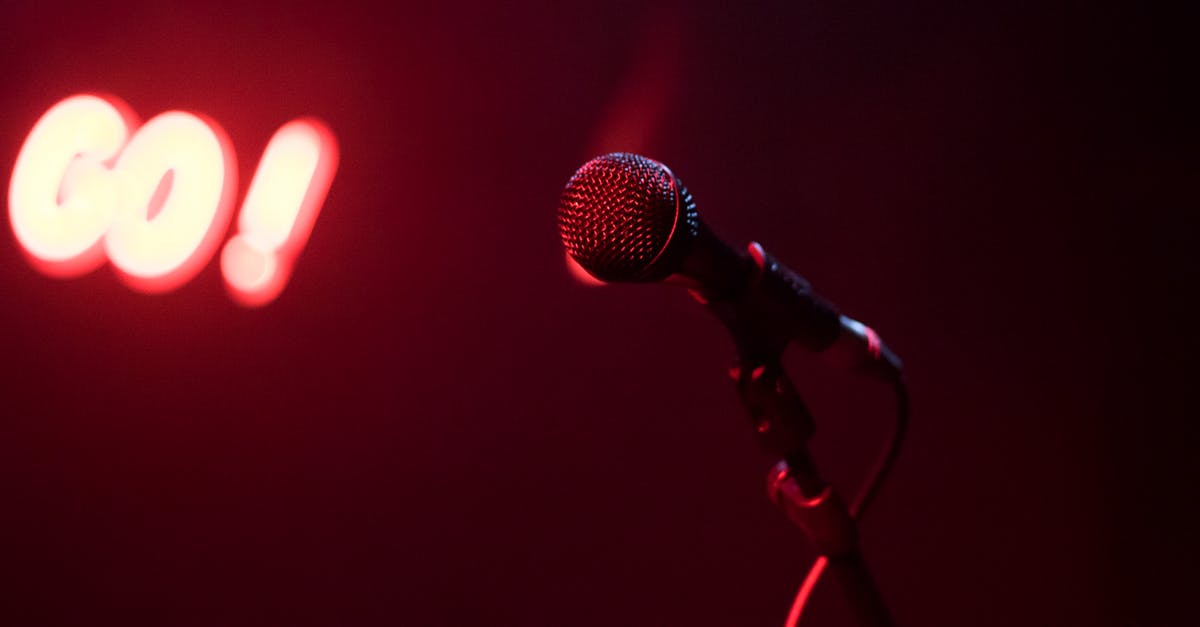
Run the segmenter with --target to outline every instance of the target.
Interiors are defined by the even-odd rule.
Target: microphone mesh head
[[[563,243],[571,257],[593,276],[606,281],[658,281],[674,272],[699,228],[699,220],[690,194],[667,167],[659,162],[629,153],[612,153],[588,161],[571,177],[561,197],[558,212],[558,224]]]

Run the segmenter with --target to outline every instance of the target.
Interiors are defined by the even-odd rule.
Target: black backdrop
[[[779,625],[812,554],[761,494],[769,457],[757,450],[725,375],[731,349],[718,326],[681,292],[659,287],[585,288],[567,275],[553,220],[558,193],[573,169],[597,151],[632,148],[669,163],[695,193],[703,217],[734,242],[757,238],[851,313],[874,324],[907,360],[916,415],[910,444],[863,530],[865,548],[898,618],[906,625],[1180,625],[1194,578],[1192,454],[1197,439],[1188,387],[1192,380],[1196,154],[1186,89],[1196,78],[1180,44],[1187,19],[1113,7],[686,2],[674,7],[629,3],[4,3],[0,4],[0,159],[9,169],[30,126],[57,99],[86,90],[116,93],[145,118],[170,108],[200,111],[219,121],[233,139],[243,187],[274,128],[299,114],[322,116],[341,140],[341,168],[289,288],[266,309],[242,310],[224,295],[215,262],[175,293],[153,297],[127,290],[108,267],[70,282],[44,278],[24,261],[11,234],[0,239],[0,623],[8,625]],[[790,364],[821,425],[814,448],[829,474],[849,491],[887,427],[888,394],[797,354]],[[814,624],[843,624],[844,612],[830,587],[814,601]]]

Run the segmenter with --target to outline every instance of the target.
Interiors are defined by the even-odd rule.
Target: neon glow
[[[36,266],[50,276],[75,276],[92,270],[103,262],[102,240],[112,221],[117,203],[117,189],[108,173],[112,161],[126,142],[129,124],[116,103],[96,96],[74,96],[54,105],[34,126],[18,155],[9,190],[9,216],[14,235]]]
[[[120,188],[119,205],[105,237],[105,248],[109,259],[131,286],[146,292],[159,292],[173,289],[194,276],[211,257],[215,247],[215,237],[224,232],[228,225],[236,169],[229,143],[216,125],[185,112],[168,112],[155,117],[139,129],[122,150],[113,170]],[[156,201],[156,192],[164,187],[160,207]]]
[[[247,306],[257,306],[273,300],[285,285],[296,256],[306,243],[336,168],[337,150],[333,134],[316,120],[306,119],[291,122],[277,131],[266,148],[246,196],[238,222],[239,231],[226,245],[222,253],[221,265],[226,284],[234,298]]]
[[[109,259],[124,282],[139,291],[150,293],[172,290],[193,277],[211,258],[230,221],[236,186],[235,157],[231,143],[215,121],[188,112],[172,111],[158,115],[139,128],[130,109],[113,97],[77,94],[54,105],[35,124],[18,155],[9,188],[9,216],[14,235],[36,269],[55,277],[73,277],[89,272]],[[337,153],[335,136],[317,120],[299,119],[284,125],[269,142],[246,197],[237,234],[226,246],[220,266],[235,301],[255,307],[272,301],[285,286],[295,259],[307,240],[336,169]]]

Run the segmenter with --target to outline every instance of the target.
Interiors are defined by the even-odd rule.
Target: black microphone
[[[745,252],[733,248],[716,236],[699,217],[691,194],[666,165],[639,155],[614,152],[591,160],[578,169],[568,182],[559,202],[558,222],[561,238],[570,256],[591,275],[605,282],[667,282],[686,285],[730,330],[743,362],[760,363],[777,360],[791,341],[810,350],[835,352],[859,370],[887,378],[899,376],[901,362],[868,326],[840,314],[835,306],[813,293],[807,281],[772,257],[758,244],[752,241]]]

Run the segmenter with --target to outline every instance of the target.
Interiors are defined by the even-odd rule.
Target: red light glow
[[[828,563],[828,558],[824,556],[818,556],[811,567],[800,587],[794,600],[785,623],[785,627],[797,627],[807,604]]]
[[[592,287],[604,285],[605,282],[593,276],[577,262],[571,257],[569,253],[565,253],[565,259],[567,268],[570,275],[581,284]]]
[[[18,156],[9,188],[9,218],[16,238],[33,265],[48,276],[62,277],[79,276],[110,260],[127,285],[149,294],[171,290],[193,277],[210,259],[229,223],[236,187],[235,155],[231,143],[215,121],[189,112],[164,112],[138,128],[131,111],[114,97],[78,94],[56,104],[35,123]],[[282,126],[269,142],[247,194],[238,224],[239,232],[225,247],[220,265],[233,297],[241,304],[257,307],[274,299],[284,287],[295,259],[307,240],[336,170],[337,140],[325,125],[313,119],[299,119]]]

